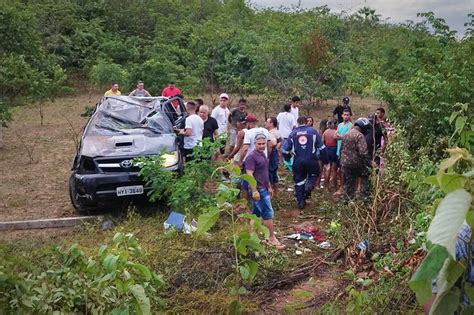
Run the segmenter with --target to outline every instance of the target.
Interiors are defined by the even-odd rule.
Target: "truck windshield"
[[[118,101],[114,99],[114,101],[101,105],[91,119],[89,132],[96,135],[129,134],[166,134],[173,133],[173,128],[171,123],[167,117],[162,113],[158,106],[153,106],[153,104],[143,104]]]

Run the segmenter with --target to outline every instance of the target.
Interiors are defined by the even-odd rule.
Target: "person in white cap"
[[[219,98],[219,105],[215,107],[212,111],[211,116],[217,120],[219,128],[218,129],[218,134],[221,134],[227,132],[228,117],[229,117],[230,112],[228,108],[229,98],[228,94],[224,93],[222,93]]]

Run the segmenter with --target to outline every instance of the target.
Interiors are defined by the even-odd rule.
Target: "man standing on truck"
[[[148,91],[144,89],[144,82],[142,81],[138,81],[137,84],[137,88],[130,93],[129,96],[144,97],[151,97],[151,95]]]
[[[203,133],[204,123],[201,117],[196,114],[196,108],[197,106],[195,102],[191,101],[186,103],[186,110],[189,116],[185,119],[185,128],[177,130],[178,135],[184,136],[183,154],[187,162],[193,159],[193,149],[202,141]]]
[[[232,152],[236,144],[236,140],[238,131],[238,122],[242,121],[247,115],[246,108],[247,110],[247,100],[243,98],[241,98],[238,103],[238,107],[233,109],[230,113],[228,120],[230,124],[229,133],[229,138],[228,142],[229,148],[229,152]]]
[[[121,92],[119,91],[119,87],[118,83],[113,82],[111,86],[111,89],[105,92],[104,96],[106,97],[113,96],[121,96]]]
[[[163,89],[161,95],[165,97],[171,98],[177,96],[181,94],[181,90],[174,85],[176,84],[172,81],[171,81],[168,86]],[[176,109],[179,105],[179,102],[177,101],[172,102],[172,104]]]
[[[176,87],[175,83],[172,80],[168,85],[168,86],[163,89],[161,95],[165,97],[171,98],[179,94],[181,94],[181,90],[180,89]]]

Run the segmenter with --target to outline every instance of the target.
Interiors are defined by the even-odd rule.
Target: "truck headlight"
[[[174,152],[162,155],[163,163],[163,167],[169,167],[173,166],[177,164],[179,160],[179,156],[177,151],[174,151]]]

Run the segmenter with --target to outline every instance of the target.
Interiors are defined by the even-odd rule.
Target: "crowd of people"
[[[185,137],[184,154],[187,160],[192,159],[192,147],[199,145],[198,139],[208,138],[212,141],[225,139],[220,151],[220,158],[233,162],[241,168],[242,173],[254,178],[257,185],[253,187],[246,181],[240,181],[242,196],[249,199],[252,203],[253,213],[262,218],[270,233],[269,244],[279,247],[284,247],[274,235],[272,197],[278,192],[279,168],[282,163],[293,173],[295,199],[299,209],[305,209],[312,192],[315,188],[324,188],[331,192],[348,200],[354,199],[358,190],[363,199],[369,198],[369,174],[373,168],[379,169],[383,162],[382,154],[387,142],[387,130],[389,126],[385,118],[385,110],[381,107],[367,117],[361,117],[353,121],[349,97],[344,97],[341,104],[334,109],[332,119],[322,119],[318,131],[314,127],[314,118],[298,115],[302,100],[295,95],[288,104],[284,104],[281,112],[275,117],[268,117],[261,125],[256,116],[247,112],[247,100],[241,98],[234,109],[229,108],[229,95],[223,92],[219,98],[219,103],[209,115],[209,107],[203,104],[201,99],[186,102],[188,114],[184,129],[177,132]],[[197,117],[202,119],[197,124]]]
[[[313,190],[323,188],[349,201],[355,198],[358,191],[363,200],[369,198],[369,176],[372,169],[380,170],[383,165],[383,153],[388,141],[387,132],[391,130],[385,118],[385,110],[381,107],[371,114],[354,120],[349,97],[344,97],[332,113],[332,119],[321,119],[318,131],[314,126],[315,122],[312,117],[299,115],[301,100],[298,96],[292,97],[290,102],[282,106],[282,111],[275,117],[268,117],[261,125],[256,116],[247,111],[247,99],[241,98],[235,108],[229,109],[230,97],[226,92],[219,95],[219,103],[211,111],[201,98],[185,102],[187,115],[183,129],[175,129],[178,135],[183,136],[182,153],[186,161],[193,160],[193,150],[206,138],[221,145],[218,158],[231,161],[240,167],[242,173],[254,178],[257,185],[250,185],[248,181],[241,181],[239,185],[243,196],[251,201],[254,214],[262,218],[270,233],[269,244],[278,247],[284,247],[274,235],[272,197],[278,192],[279,168],[283,164],[293,175],[296,204],[299,209],[304,209],[309,201]],[[181,94],[180,90],[171,82],[162,92],[162,96],[172,97]],[[143,82],[139,81],[136,89],[131,92],[129,96],[151,96],[144,88]],[[105,96],[120,95],[118,85],[114,84]]]

